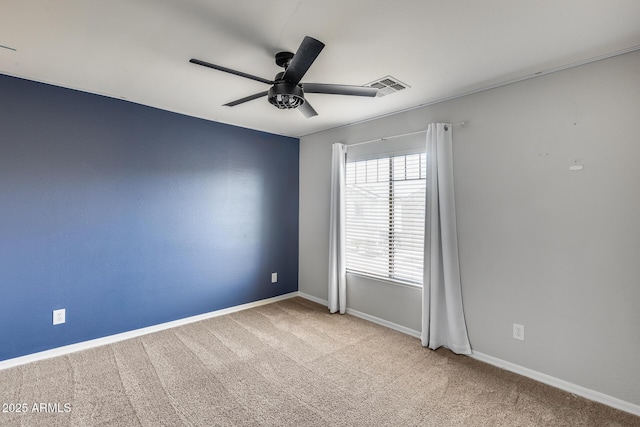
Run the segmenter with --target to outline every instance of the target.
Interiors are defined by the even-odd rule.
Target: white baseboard
[[[406,334],[420,339],[420,332],[392,322],[349,308],[347,308],[346,313],[354,316],[389,328]],[[297,293],[301,297],[326,306],[328,302],[319,298],[302,292]]]
[[[640,405],[636,405],[593,390],[588,389],[566,381],[529,369],[485,354],[477,351],[473,351],[471,357],[475,359],[535,380],[540,382],[588,399],[632,414],[640,416]],[[410,329],[376,317],[371,315],[347,308],[347,313],[352,315],[395,330],[402,332],[419,339],[421,336],[421,332]],[[327,301],[302,292],[298,292],[300,297],[313,301],[320,304],[327,305]]]
[[[325,306],[328,306],[328,301],[300,291],[298,291],[298,296],[302,297],[303,298],[314,302]]]
[[[472,351],[472,358],[535,380],[542,383],[546,384],[585,398],[635,415],[640,416],[640,405],[636,405],[608,395],[550,376],[498,358],[476,351]]]
[[[6,369],[33,362],[105,345],[176,327],[203,320],[228,314],[264,305],[298,296],[323,305],[327,305],[327,301],[317,297],[298,291],[258,301],[248,303],[194,316],[135,330],[44,351],[6,360],[0,362],[0,370]],[[640,416],[640,405],[633,404],[605,394],[511,363],[477,351],[473,351],[472,358],[535,380],[563,390],[629,413]],[[416,338],[420,338],[420,332],[359,311],[347,308],[347,314],[355,316],[406,334]]]
[[[371,315],[358,311],[353,309],[347,308],[346,313],[362,319],[367,320],[372,322],[389,328],[406,334],[419,339],[421,335],[421,332],[406,327]]]
[[[72,353],[79,351],[109,344],[176,327],[203,320],[228,314],[268,304],[298,296],[298,292],[291,292],[291,293],[244,304],[194,316],[117,334],[69,345],[31,354],[2,361],[0,361],[0,370],[6,369],[36,361],[47,359]]]

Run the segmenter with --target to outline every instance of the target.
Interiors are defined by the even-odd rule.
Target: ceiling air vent
[[[373,87],[378,89],[377,97],[382,97],[393,93],[399,91],[403,90],[410,87],[406,84],[401,82],[397,79],[391,76],[387,76],[380,79],[374,81],[365,85],[366,86]]]

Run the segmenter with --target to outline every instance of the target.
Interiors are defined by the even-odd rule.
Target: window
[[[350,272],[403,283],[422,285],[423,277],[423,253],[425,210],[426,172],[426,153],[419,153],[348,162],[346,168],[346,269]]]

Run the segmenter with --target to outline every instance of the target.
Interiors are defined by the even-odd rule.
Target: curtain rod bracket
[[[466,123],[467,122],[461,121],[463,122],[459,122],[450,124],[445,124],[445,131],[448,131],[450,126],[452,128],[457,126],[464,127]]]

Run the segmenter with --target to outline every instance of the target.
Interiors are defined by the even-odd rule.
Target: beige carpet
[[[446,350],[431,351],[421,347],[419,340],[351,316],[330,315],[324,307],[300,298],[294,298],[276,303],[73,354],[0,371],[0,403],[26,403],[27,413],[0,413],[0,425],[19,426],[245,426],[640,426],[640,418],[575,396]],[[34,412],[34,405],[40,407],[54,412]]]

